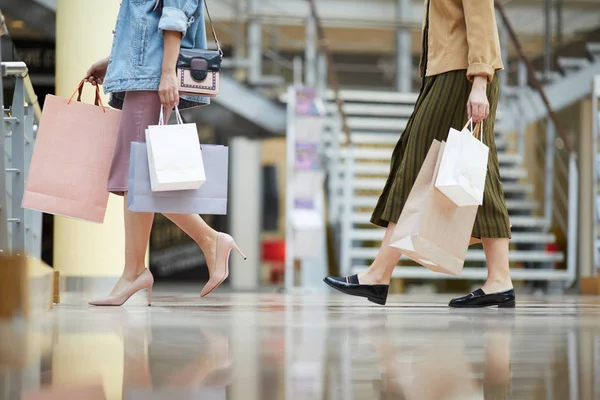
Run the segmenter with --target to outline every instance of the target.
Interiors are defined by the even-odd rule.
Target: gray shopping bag
[[[202,153],[206,176],[206,181],[199,189],[191,190],[152,192],[151,187],[146,143],[132,143],[131,148],[129,179],[128,209],[135,212],[149,212],[181,214],[225,215],[227,211],[228,167],[228,147],[215,145],[202,145]]]

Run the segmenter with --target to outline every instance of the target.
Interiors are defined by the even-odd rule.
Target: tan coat
[[[428,50],[427,59],[426,76],[431,76],[454,70],[467,70],[466,76],[470,81],[475,76],[486,76],[491,81],[496,71],[504,69],[502,61],[494,8],[494,0],[425,0],[425,8],[424,29],[427,16],[427,9],[429,4]]]

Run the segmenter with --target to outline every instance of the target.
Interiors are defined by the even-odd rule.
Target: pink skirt
[[[113,194],[124,195],[128,190],[128,183],[130,159],[130,150],[132,142],[145,142],[145,131],[149,125],[158,125],[161,102],[157,91],[131,91],[126,93],[122,110],[122,115],[117,135],[109,176],[107,183],[107,190]]]

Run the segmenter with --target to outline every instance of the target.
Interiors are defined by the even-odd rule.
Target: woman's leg
[[[389,246],[391,237],[396,224],[392,223],[389,223],[382,243],[378,253],[375,259],[367,271],[358,274],[358,279],[361,284],[389,284],[393,271],[397,264],[402,254],[399,249]]]
[[[125,263],[122,275],[110,294],[110,296],[116,295],[137,278],[145,269],[145,258],[151,231],[154,213],[139,213],[128,210],[127,205],[127,192],[124,195],[124,217],[125,239]]]
[[[128,210],[127,205],[127,194],[125,194],[124,203],[125,239],[125,269],[123,275],[127,280],[132,281],[144,271],[146,267],[145,262],[146,254],[148,247],[152,225],[154,217],[154,213],[141,213]]]
[[[508,290],[513,288],[512,282],[509,269],[509,238],[483,238],[482,240],[487,263],[488,275],[486,282],[482,288],[485,293],[496,293]]]

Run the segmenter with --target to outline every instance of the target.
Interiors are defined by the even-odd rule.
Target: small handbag
[[[203,1],[206,11],[217,50],[197,49],[187,49],[181,48],[177,63],[177,75],[179,87],[179,91],[180,95],[198,96],[215,97],[219,94],[221,62],[223,57],[223,52],[217,37],[206,0]],[[155,8],[162,8],[162,0],[157,0]]]

